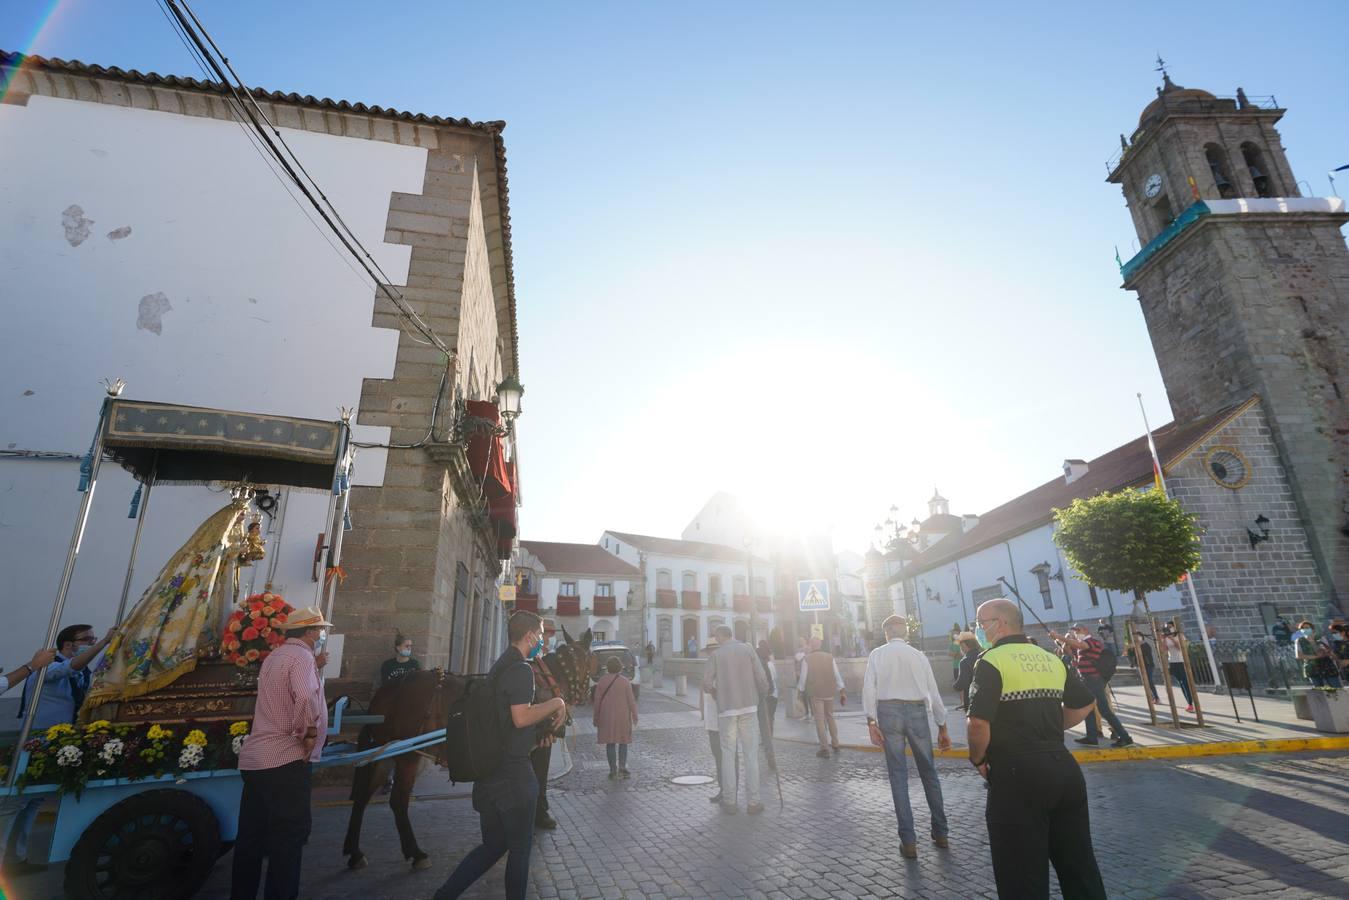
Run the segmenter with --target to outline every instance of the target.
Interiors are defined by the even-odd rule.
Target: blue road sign
[[[829,580],[804,580],[798,581],[799,610],[803,612],[813,612],[826,611],[830,610],[829,587]]]

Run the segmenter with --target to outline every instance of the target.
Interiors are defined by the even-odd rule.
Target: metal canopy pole
[[[113,399],[120,395],[125,383],[118,379],[108,384],[92,447],[88,486],[83,495],[50,619],[44,648],[54,646],[78,555],[87,523],[101,465],[105,428]],[[9,769],[6,786],[11,788],[15,785],[20,771],[19,758],[31,732],[45,681],[40,677],[34,680],[34,687],[16,744],[15,757]]]
[[[124,617],[132,581],[144,524],[148,511],[152,490],[156,480],[157,471],[158,451],[156,451],[149,476],[143,484],[143,495],[139,506],[137,524],[135,530],[123,587],[113,627],[120,625]]]

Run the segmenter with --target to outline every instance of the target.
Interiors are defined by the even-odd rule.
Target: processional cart
[[[56,793],[59,803],[46,858],[49,863],[66,862],[65,891],[70,898],[191,897],[235,839],[242,786],[236,759],[251,726],[260,663],[279,642],[291,603],[269,591],[240,597],[241,575],[266,555],[252,505],[262,487],[328,492],[324,565],[313,598],[294,599],[295,608],[320,602],[330,622],[338,583],[353,454],[349,417],[326,421],[125,400],[121,380],[108,385],[93,443],[81,467],[79,511],[50,618],[45,646],[54,646],[103,462],[117,462],[139,482],[133,502],[136,527],[116,615],[117,633],[97,667],[77,723],[33,731],[43,681],[36,679],[0,795],[6,814],[36,798]],[[226,504],[204,521],[165,565],[137,603],[126,607],[152,491],[166,485],[217,485]],[[443,741],[444,730],[356,753],[349,745],[331,744],[319,765],[364,764]],[[345,697],[337,702],[328,734],[340,731]],[[40,833],[35,833],[30,855],[40,855]]]

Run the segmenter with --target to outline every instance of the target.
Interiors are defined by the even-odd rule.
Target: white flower
[[[113,738],[106,742],[99,754],[100,760],[112,766],[122,754],[124,749],[124,745],[121,739]]]
[[[80,764],[82,760],[82,751],[78,746],[72,745],[67,745],[60,748],[57,753],[56,760],[59,765],[64,766],[75,766]]]
[[[232,749],[236,757],[240,752],[247,735],[238,735],[233,738],[231,742]]]
[[[180,768],[192,768],[201,763],[204,757],[204,752],[202,747],[198,745],[185,745],[182,750],[179,757],[178,764]]]

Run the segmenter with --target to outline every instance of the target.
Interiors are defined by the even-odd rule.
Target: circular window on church
[[[1206,454],[1204,465],[1208,475],[1219,484],[1233,490],[1241,488],[1250,480],[1250,467],[1244,456],[1234,448],[1226,447],[1215,447]]]

